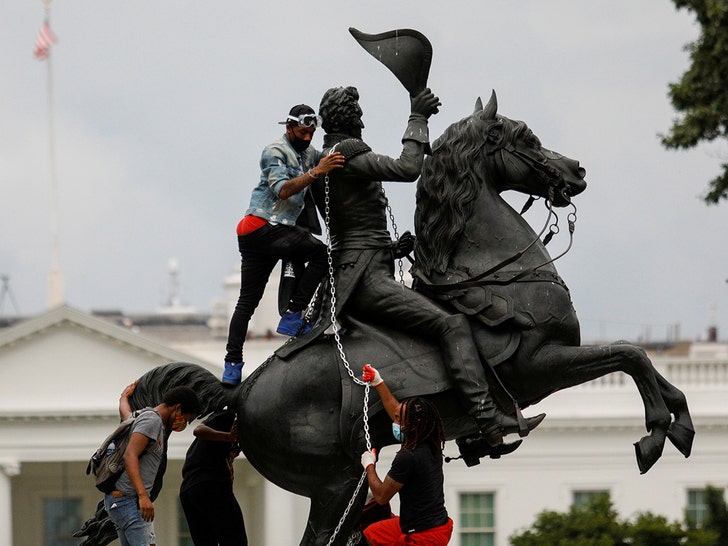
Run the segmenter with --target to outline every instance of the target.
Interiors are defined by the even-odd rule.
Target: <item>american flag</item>
[[[53,34],[47,22],[45,22],[41,27],[36,38],[35,45],[34,55],[39,61],[45,60],[48,56],[50,48],[56,41],[56,38]]]

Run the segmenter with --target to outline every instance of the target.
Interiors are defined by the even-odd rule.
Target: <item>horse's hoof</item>
[[[694,429],[686,426],[674,420],[670,425],[667,432],[667,437],[671,442],[686,459],[690,456],[695,433]]]
[[[664,436],[662,441],[657,440],[651,436],[644,437],[638,442],[634,444],[638,466],[640,473],[645,474],[655,463],[661,457],[664,445]]]

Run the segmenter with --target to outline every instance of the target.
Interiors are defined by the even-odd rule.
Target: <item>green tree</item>
[[[725,499],[723,489],[710,486],[706,486],[706,502],[708,509],[708,515],[703,525],[704,529],[714,532],[718,536],[718,540],[717,544],[723,545],[728,544],[728,509]]]
[[[637,514],[634,522],[628,525],[629,546],[718,546],[723,543],[717,541],[717,534],[704,529],[685,529],[677,522],[672,523],[662,516],[656,516],[650,513]]]
[[[608,496],[598,496],[582,507],[572,505],[567,513],[545,511],[539,514],[531,528],[515,534],[510,537],[511,546],[723,546],[728,543],[721,541],[719,534],[706,524],[703,528],[683,528],[682,524],[669,522],[666,518],[648,513],[636,514],[634,521],[620,520]],[[708,502],[710,513],[709,522],[714,515],[709,495]],[[716,501],[719,505],[718,496],[722,502],[722,490],[718,490]]]
[[[600,495],[589,501],[586,505],[579,507],[572,505],[567,513],[561,513],[553,511],[544,511],[538,515],[532,528],[527,530],[520,534],[515,534],[510,537],[511,546],[628,546],[625,541],[626,531],[624,524],[618,521],[617,513],[614,509],[608,496]]]
[[[669,85],[669,95],[673,107],[683,115],[674,121],[669,133],[660,137],[666,148],[679,149],[693,148],[701,142],[728,138],[728,0],[672,0],[677,9],[684,8],[694,14],[702,30],[699,38],[685,46],[690,55],[691,65],[678,82]],[[709,204],[715,204],[728,197],[728,163],[723,163],[722,173],[710,182],[704,200]]]

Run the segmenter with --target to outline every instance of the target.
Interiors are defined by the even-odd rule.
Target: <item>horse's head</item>
[[[484,108],[478,98],[472,118],[477,125],[481,125],[480,130],[484,138],[483,148],[491,178],[498,186],[500,191],[513,190],[547,199],[555,206],[565,206],[570,203],[571,197],[581,193],[586,188],[585,171],[577,161],[561,155],[543,147],[539,139],[524,122],[512,120],[497,114],[497,98],[494,90],[488,103]]]
[[[571,198],[586,189],[585,172],[578,162],[544,148],[526,124],[497,114],[497,99],[494,91],[485,108],[479,98],[474,113],[450,126],[432,145],[433,155],[426,157],[418,187],[415,226],[418,238],[417,249],[418,267],[426,273],[434,272],[443,273],[447,270],[451,254],[463,232],[478,199],[485,194],[513,190],[546,199],[550,206],[567,206]],[[482,192],[485,187],[491,188],[489,192]]]

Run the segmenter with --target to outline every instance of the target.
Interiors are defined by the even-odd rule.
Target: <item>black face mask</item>
[[[305,151],[310,145],[310,141],[304,140],[297,137],[296,138],[295,134],[290,142],[292,146],[297,152],[301,153]]]

